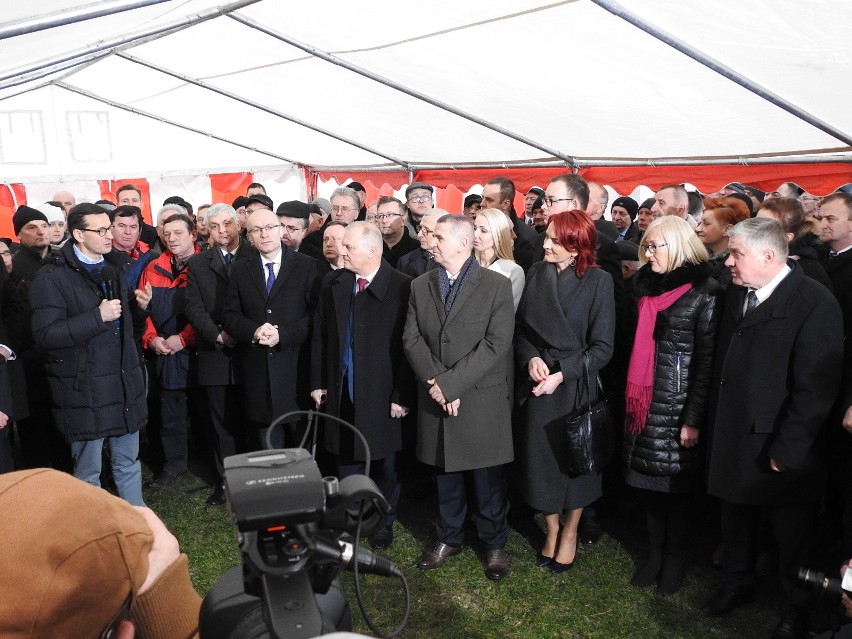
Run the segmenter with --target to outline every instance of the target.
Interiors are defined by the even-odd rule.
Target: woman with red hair
[[[530,267],[517,315],[515,348],[519,363],[525,368],[519,379],[529,378],[530,393],[520,398],[524,426],[518,445],[524,497],[530,506],[545,513],[546,538],[536,563],[556,574],[564,572],[573,565],[577,544],[577,529],[582,509],[602,495],[600,475],[569,475],[562,464],[567,443],[564,428],[564,416],[588,402],[583,361],[587,357],[593,402],[598,389],[594,382],[600,369],[608,363],[613,352],[615,317],[612,278],[595,264],[597,234],[594,225],[583,211],[568,211],[551,216],[545,231],[544,260]]]
[[[724,264],[728,256],[728,232],[733,226],[750,217],[749,210],[746,204],[737,198],[716,198],[706,197],[704,201],[704,210],[700,221],[695,229],[695,233],[707,250],[710,256],[709,263],[712,269],[712,277],[725,288],[730,281],[730,271]]]

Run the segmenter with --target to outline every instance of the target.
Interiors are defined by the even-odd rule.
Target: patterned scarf
[[[442,267],[438,269],[440,297],[443,303],[446,315],[449,315],[451,309],[459,292],[469,276],[474,262],[472,254],[464,264],[451,287],[446,269]]]

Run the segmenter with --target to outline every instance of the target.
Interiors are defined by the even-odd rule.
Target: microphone
[[[352,571],[356,562],[359,572],[384,576],[401,576],[400,572],[392,561],[365,548],[359,546],[356,553],[353,544],[337,540],[337,546],[328,543],[320,539],[315,539],[313,550],[327,558],[339,561],[342,567]]]

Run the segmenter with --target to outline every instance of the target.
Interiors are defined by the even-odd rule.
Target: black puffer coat
[[[103,288],[76,258],[70,241],[61,250],[51,253],[29,290],[33,310],[32,325],[35,342],[45,352],[47,373],[53,404],[55,424],[70,442],[121,436],[138,431],[148,421],[144,377],[134,339],[127,283],[118,257],[108,253],[101,275],[103,280],[111,282],[115,297],[121,301],[122,312],[121,321],[105,322],[101,319],[99,306],[104,297]]]
[[[637,436],[626,433],[623,451],[629,469],[645,475],[664,476],[700,473],[702,467],[703,445],[687,448],[680,446],[680,429],[684,424],[701,429],[706,421],[722,288],[711,276],[711,265],[704,263],[698,265],[686,264],[665,275],[655,274],[646,263],[636,274],[636,289],[639,296],[656,296],[690,282],[694,286],[672,305],[657,315],[654,334],[656,343],[653,393],[648,418],[644,428]]]

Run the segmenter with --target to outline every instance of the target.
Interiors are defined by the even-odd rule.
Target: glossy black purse
[[[613,417],[601,384],[600,377],[596,376],[597,392],[593,403],[592,399],[590,379],[588,367],[588,355],[584,352],[583,359],[586,403],[565,416],[565,430],[567,438],[565,454],[565,462],[570,473],[577,475],[598,474],[609,461],[614,451]]]

